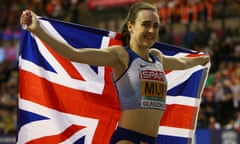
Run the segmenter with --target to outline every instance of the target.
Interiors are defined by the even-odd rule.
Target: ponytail
[[[128,31],[127,20],[123,25],[121,30],[122,38],[123,46],[129,46],[130,36],[130,32]]]

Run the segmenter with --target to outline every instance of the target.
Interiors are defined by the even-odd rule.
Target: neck
[[[144,59],[149,61],[150,60],[149,53],[149,49],[144,47],[139,47],[135,46],[134,48],[134,46],[130,46],[131,50],[135,52],[137,54]]]

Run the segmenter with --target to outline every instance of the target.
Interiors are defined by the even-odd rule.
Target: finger
[[[27,24],[27,25],[31,24],[32,20],[31,21],[31,17],[28,17],[24,16],[22,17],[21,18],[20,23],[23,24]]]
[[[30,25],[32,22],[32,16],[31,11],[27,10],[26,10],[22,12],[20,19],[20,24],[23,25],[23,24]]]
[[[27,17],[31,18],[33,14],[32,13],[30,10],[24,10],[21,15],[21,17]]]
[[[32,11],[30,10],[25,10],[21,13],[23,14],[21,15],[32,16]]]

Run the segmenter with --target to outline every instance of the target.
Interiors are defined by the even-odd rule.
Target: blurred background
[[[170,44],[176,45],[190,49],[206,52],[210,54],[211,58],[211,70],[206,85],[203,92],[201,105],[198,115],[196,136],[193,143],[198,144],[236,144],[240,143],[240,56],[240,0],[150,0],[146,2],[153,3],[158,9],[162,24],[159,33],[159,41]],[[119,31],[128,9],[130,5],[141,0],[0,0],[0,144],[11,144],[15,143],[16,131],[17,108],[18,92],[18,54],[21,32],[21,28],[19,24],[19,18],[22,11],[27,8],[35,11],[38,15],[57,19],[79,24],[92,26],[113,31]]]

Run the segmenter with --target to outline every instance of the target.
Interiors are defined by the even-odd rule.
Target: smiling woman
[[[170,70],[190,68],[190,67],[201,64],[202,65],[206,64],[209,60],[209,56],[204,56],[191,58],[166,56],[156,49],[149,51],[153,44],[157,41],[160,22],[156,7],[148,3],[142,2],[135,4],[130,8],[122,29],[123,42],[124,46],[117,45],[101,49],[87,48],[76,49],[70,45],[63,42],[47,33],[45,29],[41,27],[35,13],[30,10],[24,10],[19,21],[22,25],[26,25],[27,30],[34,34],[47,44],[54,50],[64,57],[69,59],[69,60],[92,65],[103,66],[108,66],[112,67],[113,77],[118,93],[121,109],[121,116],[118,123],[118,127],[112,135],[111,144],[119,143],[117,144],[125,143],[123,144],[141,143],[154,144],[156,141],[160,121],[164,112],[165,108],[167,86],[167,82],[164,71],[165,69]]]

